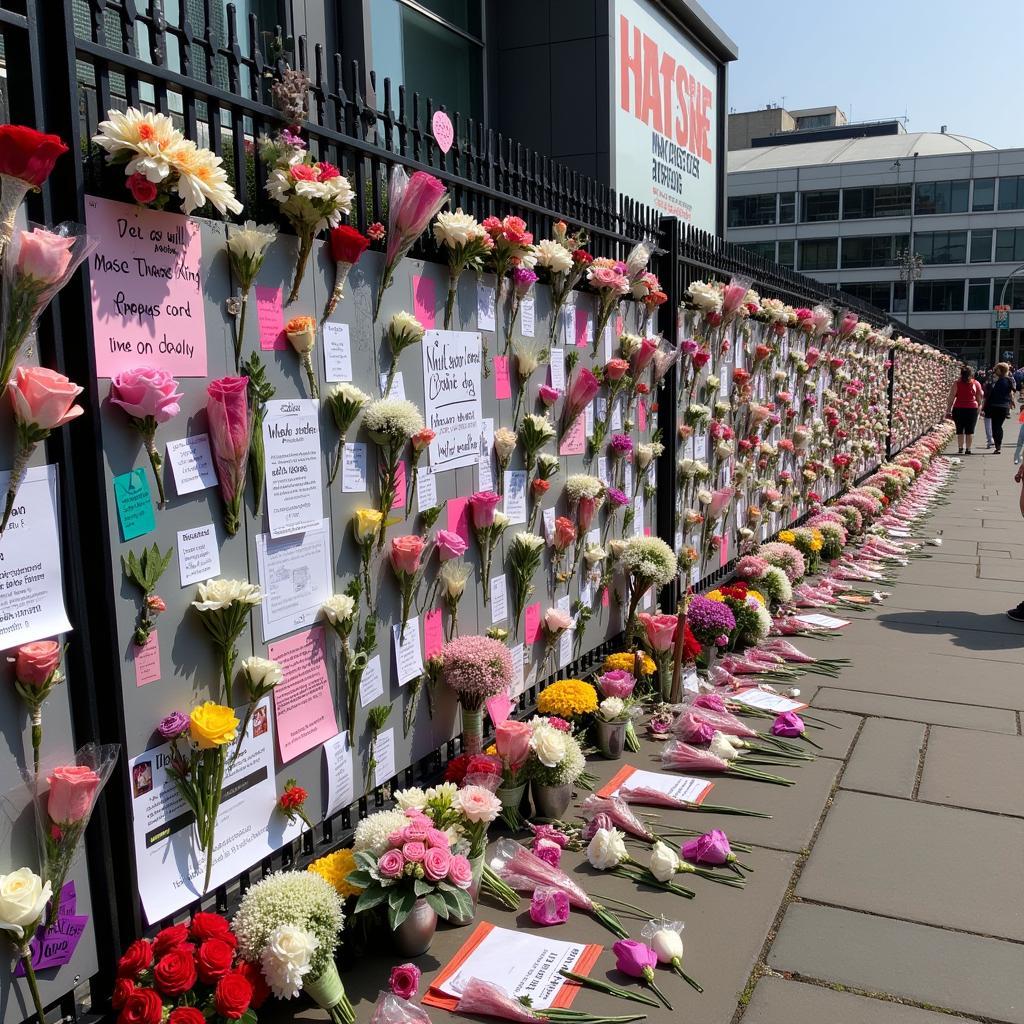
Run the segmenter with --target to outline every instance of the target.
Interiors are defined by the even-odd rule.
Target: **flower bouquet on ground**
[[[552,866],[514,840],[504,838],[498,841],[491,865],[501,879],[515,889],[532,893],[538,887],[554,888],[565,893],[573,907],[588,912],[606,928],[619,938],[627,938],[628,934],[616,917],[602,905],[594,900],[566,873]]]
[[[340,225],[331,229],[328,235],[330,254],[335,264],[334,285],[320,322],[325,322],[334,312],[343,295],[344,287],[350,271],[370,244],[370,239],[363,235],[356,229],[348,225]]]
[[[36,1024],[45,1024],[45,1015],[32,960],[31,941],[41,923],[52,892],[51,883],[45,881],[28,867],[24,867],[0,876],[0,930],[15,947],[16,955],[22,962],[36,1011]]]
[[[14,663],[14,684],[16,692],[29,710],[32,728],[33,765],[35,774],[39,771],[42,736],[42,706],[55,685],[63,682],[64,677],[59,669],[64,648],[55,640],[41,640],[21,645],[16,651],[14,657],[8,657],[8,661]]]
[[[480,753],[482,746],[482,708],[485,700],[509,688],[512,682],[513,666],[510,652],[505,645],[488,637],[476,636],[458,637],[446,644],[441,653],[443,680],[456,694],[462,708],[463,726],[463,750],[471,754]]]
[[[432,231],[437,245],[446,250],[449,268],[449,281],[444,314],[444,330],[450,330],[459,277],[468,269],[479,274],[483,268],[485,257],[494,245],[493,239],[472,215],[464,213],[460,207],[455,211],[443,211],[437,214]]]
[[[241,352],[244,341],[244,332],[249,294],[256,277],[263,265],[267,250],[277,237],[277,228],[273,225],[260,225],[248,219],[241,228],[233,228],[226,242],[230,267],[240,287],[240,293],[237,299],[229,300],[229,310],[237,313],[234,345],[236,373],[240,368]],[[237,302],[237,306],[230,305]]]
[[[792,780],[760,771],[752,767],[731,762],[720,757],[708,750],[703,750],[679,740],[674,740],[663,749],[661,756],[662,763],[669,769],[680,771],[720,772],[779,785],[789,786],[794,784]]]
[[[385,290],[391,285],[397,264],[408,252],[447,200],[448,194],[442,181],[426,172],[416,171],[410,177],[401,165],[395,163],[391,170],[388,192],[388,222],[385,264],[374,304],[373,322],[378,319]]]
[[[660,963],[668,966],[692,988],[699,993],[703,993],[703,987],[682,970],[683,954],[682,934],[684,927],[683,923],[678,921],[667,921],[663,916],[658,922],[650,921],[642,929],[641,936],[655,952]]]
[[[248,401],[249,379],[245,377],[225,377],[212,381],[207,388],[208,399],[206,408],[210,442],[222,498],[225,504],[224,522],[226,531],[233,537],[241,525],[241,509],[251,437]]]
[[[641,979],[645,986],[651,990],[668,1010],[672,1011],[673,1007],[655,983],[654,978],[654,968],[658,962],[658,955],[650,946],[636,940],[626,939],[615,943],[612,948],[616,958],[616,969],[630,977]]]
[[[495,983],[473,977],[467,981],[460,995],[457,1010],[461,1015],[488,1016],[525,1024],[535,1024],[539,1021],[548,1021],[554,1024],[622,1024],[645,1019],[646,1015],[637,1014],[620,1016],[597,1015],[581,1011],[555,1007],[544,1009],[535,1009],[530,1006],[528,997],[515,998]]]
[[[338,974],[334,959],[344,921],[343,902],[335,889],[316,873],[291,871],[272,874],[249,889],[243,896],[232,925],[240,956],[259,972],[275,996],[280,999],[295,999],[302,990],[337,1024],[354,1024],[355,1014]]]
[[[386,397],[370,402],[364,409],[363,424],[371,439],[377,444],[380,461],[380,503],[378,507],[381,517],[377,538],[378,551],[383,548],[388,518],[396,499],[400,456],[406,444],[418,433],[424,429],[423,418],[417,406],[409,400]]]
[[[578,783],[583,784],[586,762],[580,743],[573,734],[568,723],[560,718],[538,716],[531,719],[530,757],[526,763],[524,775],[531,781],[540,817],[559,817],[564,814],[571,799],[572,787]],[[552,792],[545,802],[552,806],[541,809],[541,790],[561,790],[561,795]]]
[[[199,895],[205,894],[209,887],[213,863],[216,821],[221,801],[227,749],[235,739],[239,722],[231,708],[208,701],[193,709],[189,717],[176,711],[159,722],[158,733],[170,743],[170,763],[168,771],[180,794],[195,817],[195,826],[200,849],[206,854],[205,880]]]
[[[517,831],[523,825],[519,810],[526,782],[525,770],[530,757],[533,732],[530,725],[510,718],[497,726],[495,732],[495,748],[502,767],[502,774],[497,794],[502,800],[502,818],[512,830]]]
[[[220,657],[225,699],[232,706],[232,687],[235,661],[237,657],[236,643],[248,623],[248,617],[251,609],[262,602],[262,593],[258,586],[242,580],[230,580],[221,578],[198,584],[197,598],[192,604],[214,644]]]

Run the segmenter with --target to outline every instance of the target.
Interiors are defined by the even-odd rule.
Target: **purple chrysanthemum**
[[[611,506],[618,507],[624,506],[630,503],[630,498],[623,491],[616,488],[609,487],[606,492],[606,497]]]
[[[687,610],[687,621],[693,634],[701,644],[714,644],[718,635],[731,633],[736,624],[734,616],[730,608],[724,603],[711,600],[700,595],[694,595],[691,600]]]

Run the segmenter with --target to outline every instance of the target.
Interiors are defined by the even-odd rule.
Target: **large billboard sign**
[[[626,195],[712,233],[716,230],[717,192],[717,161],[724,156],[717,151],[717,67],[686,35],[652,3],[641,0],[613,0],[613,84],[617,99],[613,105],[612,162],[615,188]]]

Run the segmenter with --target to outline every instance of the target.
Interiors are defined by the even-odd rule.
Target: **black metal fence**
[[[247,216],[276,221],[278,211],[264,195],[265,171],[256,154],[260,138],[286,123],[271,102],[270,85],[287,58],[310,77],[308,117],[302,127],[312,150],[349,175],[361,200],[351,219],[361,229],[386,218],[387,172],[394,163],[435,173],[449,187],[453,204],[477,216],[513,213],[523,217],[537,238],[546,236],[557,219],[587,230],[594,254],[623,256],[638,240],[655,240],[660,247],[654,266],[670,299],[665,309],[676,309],[691,280],[747,276],[756,290],[797,305],[844,305],[878,326],[894,322],[881,311],[642,205],[454,113],[455,143],[443,154],[431,134],[432,102],[363,70],[297,38],[291,54],[279,28],[268,32],[252,18],[240,25],[233,4],[214,19],[215,0],[177,4],[180,15],[169,24],[161,0],[0,0],[0,39],[6,78],[3,112],[9,119],[60,134],[83,159],[61,162],[43,193],[30,199],[30,217],[45,221],[83,220],[86,191],[118,195],[124,183],[120,168],[111,172],[89,139],[108,109],[134,106],[166,113],[193,139],[221,155]],[[99,424],[86,417],[79,429],[56,432],[49,455],[62,466],[62,518],[77,528],[65,531],[64,561],[70,614],[79,627],[69,653],[69,675],[76,680],[72,700],[79,741],[121,742],[117,639],[108,612],[115,598],[102,552],[81,550],[107,534]],[[92,982],[91,1003],[101,1017],[106,1012],[116,954],[143,930],[125,859],[132,844],[128,796],[110,785],[89,831],[88,848],[98,942],[105,966]],[[96,381],[93,353],[80,327],[89,297],[83,274],[60,295],[42,327],[40,345],[48,363],[77,380]],[[369,807],[365,798],[304,838],[304,848],[287,849],[237,880],[243,889],[256,876],[338,844]],[[668,450],[659,467],[658,523],[672,523],[675,488],[675,384],[670,376],[658,413]],[[452,743],[403,773],[402,785],[436,774],[458,747]],[[591,651],[560,674],[587,672],[605,652]],[[59,1004],[65,1018],[79,1017],[73,995]],[[522,695],[521,711],[531,708],[537,688]],[[224,908],[228,891],[220,889],[215,902]]]

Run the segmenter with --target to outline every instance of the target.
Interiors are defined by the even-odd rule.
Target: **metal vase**
[[[539,818],[551,820],[559,820],[563,818],[571,802],[572,796],[572,783],[554,786],[542,785],[534,781],[532,785],[533,801]]]
[[[606,759],[620,759],[625,748],[626,721],[606,721],[598,719],[595,723],[598,749]]]
[[[393,942],[397,953],[408,956],[418,956],[426,952],[432,943],[437,925],[437,914],[423,898],[416,901],[408,916],[393,932]]]

